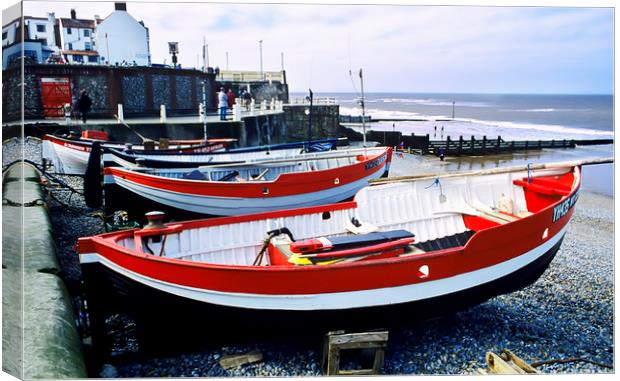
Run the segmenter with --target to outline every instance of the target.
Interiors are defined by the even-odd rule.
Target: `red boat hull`
[[[318,225],[326,232],[354,215],[360,216],[374,208],[375,221],[383,223],[386,215],[381,213],[383,197],[389,197],[395,206],[411,208],[405,199],[397,198],[407,187],[395,183],[366,188],[358,194],[353,202],[249,215],[182,222],[168,225],[159,230],[134,230],[80,239],[78,246],[88,290],[103,301],[92,305],[112,307],[122,305],[152,314],[171,314],[170,319],[186,316],[181,310],[200,311],[223,319],[222,324],[229,322],[243,323],[242,315],[250,316],[258,324],[278,324],[283,321],[293,325],[309,320],[328,329],[340,329],[369,321],[374,326],[430,318],[477,304],[493,296],[523,288],[540,277],[558,250],[565,235],[579,194],[580,169],[575,167],[569,172],[552,170],[547,174],[524,182],[521,171],[515,177],[481,178],[477,185],[481,195],[489,188],[488,181],[516,186],[521,194],[515,203],[527,200],[528,214],[510,215],[510,222],[495,222],[486,215],[471,215],[455,198],[464,188],[451,188],[449,183],[443,186],[452,201],[430,201],[427,183],[418,181],[416,185],[426,193],[412,193],[420,200],[419,209],[427,203],[431,209],[426,211],[435,220],[441,219],[435,213],[457,213],[465,225],[450,233],[448,229],[434,237],[420,227],[417,236],[424,237],[416,246],[420,250],[393,257],[378,256],[374,259],[350,261],[337,264],[294,266],[272,257],[283,253],[269,247],[270,265],[243,265],[248,260],[241,257],[232,264],[220,264],[211,257],[189,257],[183,260],[148,254],[143,249],[144,236],[202,233],[214,240],[213,247],[216,252],[227,243],[218,243],[216,234],[235,226],[248,234],[253,243],[256,238],[252,226],[264,234],[265,222],[276,221],[295,232],[303,232],[303,226]],[[109,302],[109,295],[106,290],[114,290],[115,297],[126,302]],[[400,211],[388,215],[399,225]],[[186,253],[191,246],[186,241],[181,252]],[[250,246],[249,256],[256,256],[255,246]],[[452,184],[464,184],[460,178],[454,178]],[[297,238],[307,239],[307,231]],[[501,219],[502,214],[495,211],[495,217]]]

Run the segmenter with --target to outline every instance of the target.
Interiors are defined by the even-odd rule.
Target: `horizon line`
[[[538,93],[530,92],[453,92],[431,91],[365,91],[365,94],[444,94],[467,95],[579,95],[602,96],[614,96],[614,93],[583,93],[577,92],[573,93],[565,92],[542,92]],[[313,90],[314,93],[349,94],[357,94],[357,91],[319,91]],[[289,93],[307,93],[307,91],[295,90],[290,90]]]

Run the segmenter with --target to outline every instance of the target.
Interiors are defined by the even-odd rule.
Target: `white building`
[[[115,3],[115,10],[97,25],[96,30],[96,42],[102,63],[108,63],[112,65],[126,63],[130,65],[135,64],[142,66],[146,66],[150,65],[149,35],[148,30],[143,23],[135,20],[126,10],[126,3]]]
[[[78,19],[75,10],[71,9],[71,18],[56,18],[54,13],[48,13],[47,18],[41,17],[24,16],[22,25],[22,19],[18,18],[4,25],[2,31],[3,61],[3,70],[12,61],[20,57],[22,46],[26,57],[39,63],[60,61],[73,64],[90,64],[131,65],[150,66],[149,30],[144,25],[142,21],[138,22],[126,11],[126,2],[115,3],[115,10],[103,20],[96,15],[93,19]],[[24,40],[22,45],[21,37],[24,30]]]
[[[4,25],[2,29],[3,67],[4,70],[10,62],[21,56],[21,50],[23,46],[25,56],[39,63],[46,62],[49,57],[53,54],[58,54],[56,20],[54,13],[48,13],[47,17],[40,17],[24,16],[22,26],[22,19],[18,18]],[[22,45],[22,31],[24,40]]]
[[[94,37],[94,33],[96,25],[95,20],[89,19],[77,19],[75,10],[71,9],[71,18],[62,18],[58,19],[58,27],[60,39],[59,46],[61,47],[62,53],[68,63],[84,63],[99,64],[99,54],[97,51]]]

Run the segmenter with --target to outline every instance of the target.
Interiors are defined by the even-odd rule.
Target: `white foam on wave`
[[[535,139],[542,138],[548,139],[559,138],[581,138],[596,137],[613,138],[615,132],[575,127],[570,127],[561,125],[529,123],[525,122],[491,121],[467,118],[456,118],[453,122],[437,121],[448,117],[441,115],[424,115],[412,112],[383,110],[371,108],[366,110],[366,115],[370,115],[374,119],[427,119],[428,123],[420,122],[415,122],[403,125],[400,121],[399,126],[407,129],[406,134],[412,129],[421,127],[429,132],[434,132],[434,126],[443,123],[448,123],[458,129],[460,134],[486,135],[492,136],[499,134],[506,137]],[[344,107],[340,106],[340,115],[361,115],[361,107]]]
[[[608,136],[613,137],[614,135],[613,131],[605,131],[574,127],[569,127],[561,125],[540,124],[520,122],[500,121],[486,121],[474,119],[462,118],[456,118],[459,120],[483,125],[492,126],[509,129],[526,130],[533,130],[542,131],[550,133],[558,133],[560,138],[564,134],[588,135],[597,136]]]
[[[365,103],[390,103],[413,104],[427,106],[437,106],[452,107],[452,100],[429,98],[397,98],[393,97],[379,98],[370,98],[366,97]],[[478,108],[491,107],[491,104],[483,102],[469,101],[456,101],[455,106],[462,107],[476,107]],[[341,99],[340,103],[350,103],[357,102],[359,99]]]
[[[375,119],[389,119],[393,118],[412,119],[417,119],[421,118],[420,114],[414,112],[410,112],[393,110],[383,110],[371,108],[366,108],[366,115],[371,115]],[[340,106],[340,115],[361,115],[362,111],[361,107],[346,107]]]
[[[516,111],[529,112],[552,112],[557,111],[556,109],[552,108],[543,108],[541,109],[532,109],[518,110]]]

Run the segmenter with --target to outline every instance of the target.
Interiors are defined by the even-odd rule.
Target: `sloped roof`
[[[61,18],[62,23],[63,27],[70,28],[87,28],[94,29],[95,27],[95,21],[93,20],[83,19]]]

